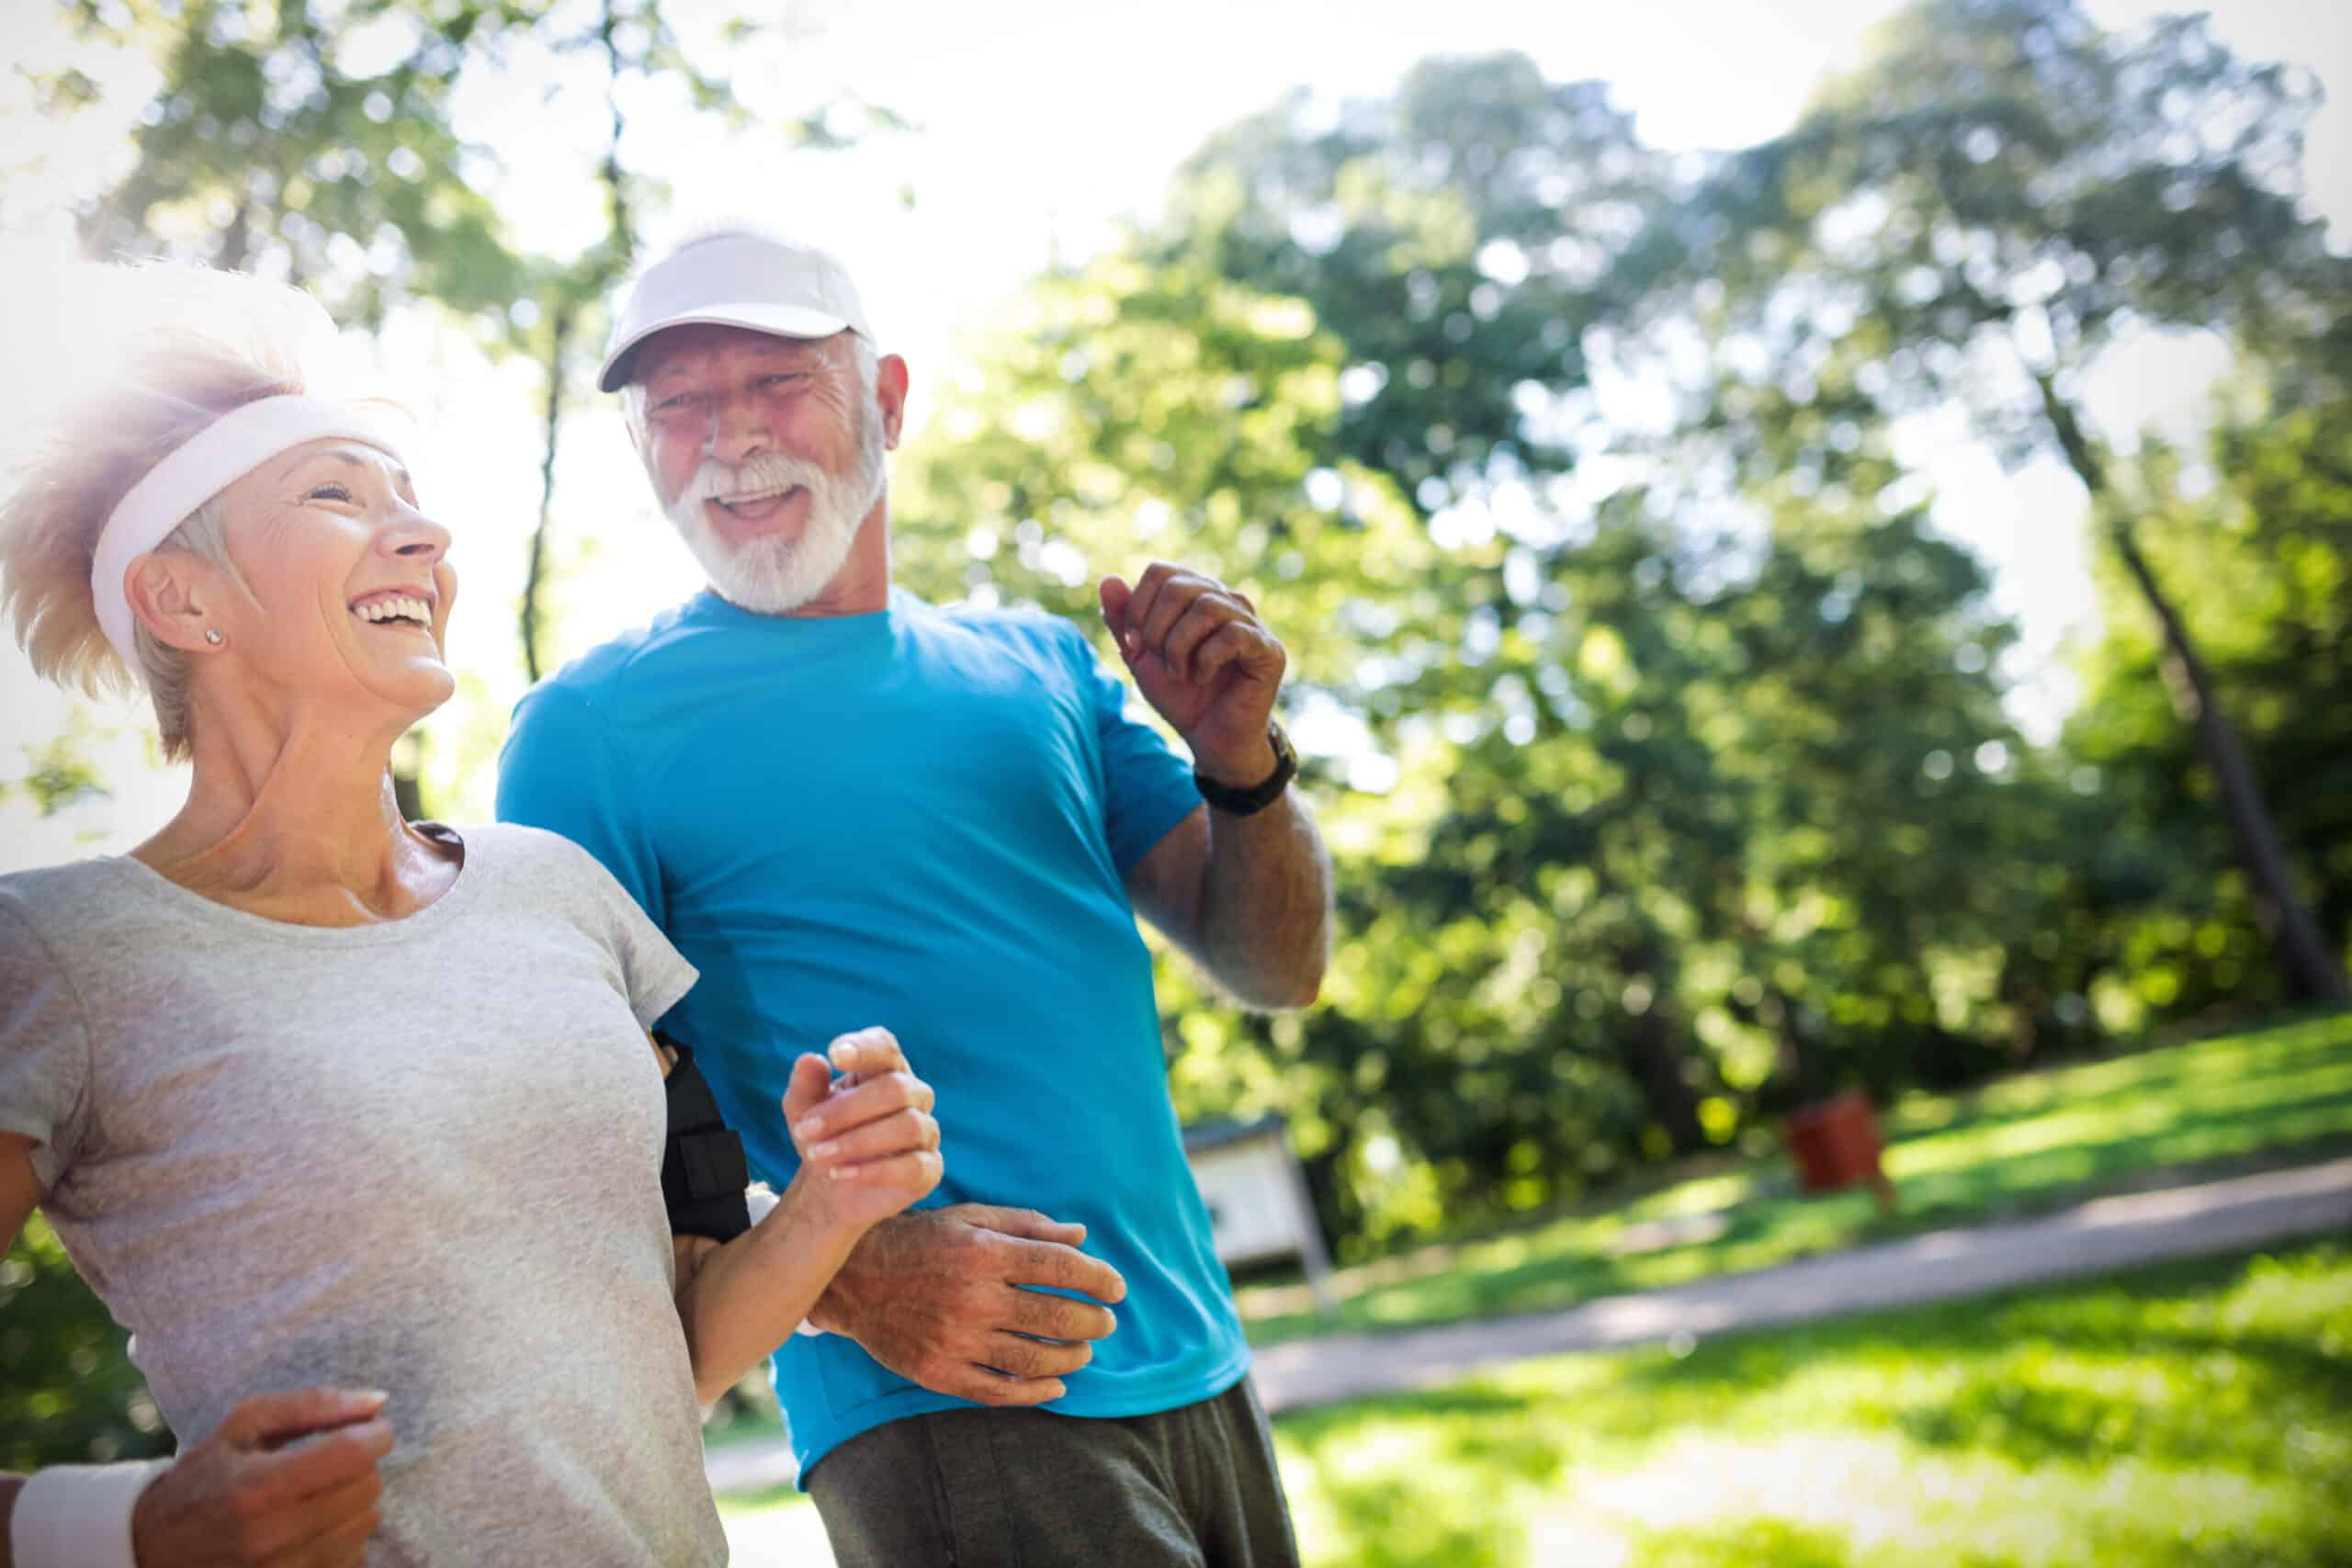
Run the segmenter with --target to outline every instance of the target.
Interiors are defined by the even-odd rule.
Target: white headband
[[[90,576],[96,611],[102,630],[131,672],[143,677],[134,637],[135,620],[124,588],[128,571],[134,558],[153,549],[203,504],[274,456],[311,441],[338,437],[356,440],[399,457],[390,422],[376,412],[291,394],[244,403],[209,424],[163,458],[140,479],[114,508],[99,535]]]

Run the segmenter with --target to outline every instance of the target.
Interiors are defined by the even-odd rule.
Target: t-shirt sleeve
[[[696,981],[698,972],[648,918],[637,903],[601,866],[590,862],[585,868],[594,884],[596,898],[605,910],[611,948],[619,964],[631,1007],[641,1025],[649,1030],[685,995]]]
[[[44,1190],[53,1189],[80,1154],[87,1131],[91,1045],[86,1017],[69,978],[13,894],[0,893],[0,1129],[32,1138],[31,1164]]]
[[[650,823],[637,804],[628,760],[602,715],[588,698],[562,683],[548,682],[528,692],[517,705],[499,761],[495,812],[500,820],[548,829],[581,846],[596,859],[657,927],[668,918],[658,858],[652,844]]]
[[[1091,644],[1073,626],[1069,637],[1072,653],[1090,694],[1104,774],[1104,812],[1106,837],[1117,870],[1123,877],[1201,802],[1190,762],[1179,755],[1158,729],[1128,714],[1128,684],[1097,658]]]

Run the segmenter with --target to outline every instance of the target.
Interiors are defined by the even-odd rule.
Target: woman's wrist
[[[853,1220],[842,1215],[829,1189],[832,1186],[826,1174],[804,1163],[788,1185],[778,1205],[787,1211],[782,1222],[794,1235],[798,1247],[838,1255],[832,1260],[836,1267],[871,1226],[871,1222]]]

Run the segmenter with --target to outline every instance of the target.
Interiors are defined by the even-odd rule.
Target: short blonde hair
[[[141,669],[128,670],[98,626],[90,581],[97,537],[115,505],[154,464],[215,420],[249,401],[311,390],[304,353],[330,325],[318,303],[293,290],[241,275],[160,265],[98,269],[100,295],[121,295],[135,325],[84,393],[33,434],[0,508],[0,604],[38,675],[92,695],[144,682],[152,695],[164,755],[178,761],[190,754],[189,656],[158,642],[141,623],[133,634]],[[196,555],[239,578],[228,550],[226,511],[216,497],[199,507],[157,547]]]

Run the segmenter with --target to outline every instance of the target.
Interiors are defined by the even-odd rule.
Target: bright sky
[[[915,0],[888,7],[818,0],[793,8],[790,41],[722,54],[756,118],[772,126],[849,90],[915,121],[919,134],[873,137],[849,153],[792,153],[775,131],[733,135],[688,116],[661,89],[631,96],[629,159],[670,181],[678,227],[739,215],[762,218],[825,243],[852,263],[877,329],[914,367],[916,421],[964,335],[988,325],[994,303],[1056,256],[1079,258],[1159,207],[1172,168],[1211,131],[1303,84],[1329,97],[1383,93],[1419,58],[1521,48],[1555,79],[1602,77],[1651,144],[1714,149],[1762,140],[1787,126],[1821,73],[1848,64],[1890,0],[1205,0],[1186,8],[1110,0]],[[493,745],[522,680],[511,615],[537,499],[537,378],[528,367],[487,365],[413,321],[379,344],[386,370],[435,432],[419,467],[427,500],[453,525],[464,584],[451,654],[485,700],[435,717],[426,768],[432,784]],[[2001,601],[2025,626],[2019,714],[2045,732],[2070,701],[2058,651],[2091,614],[2078,488],[2051,465],[2004,476],[1955,423],[1906,431],[1905,447],[1939,487],[1939,521],[1993,563]],[[557,508],[568,560],[560,600],[564,652],[576,652],[692,592],[695,570],[652,509],[616,413],[600,405],[575,414],[562,442]],[[534,245],[558,250],[594,239],[598,211],[588,173],[604,111],[591,94],[548,92],[548,62],[525,58],[464,104],[465,131],[501,158],[496,187],[507,217]],[[0,276],[66,253],[64,203],[119,168],[120,137],[154,80],[141,64],[118,61],[102,73],[108,98],[63,133],[28,119],[20,85],[0,82],[0,150],[48,152],[49,163],[0,193]],[[96,710],[96,754],[115,794],[40,820],[21,797],[0,802],[0,871],[130,847],[169,817],[186,782],[144,760],[141,709],[115,704]],[[2211,344],[2143,344],[2116,355],[2090,391],[2094,412],[2111,433],[2194,424],[2222,359]],[[2296,62],[2330,82],[2352,82],[2352,6],[2300,0],[2213,0],[2215,29],[2241,55]],[[25,749],[59,733],[71,712],[9,647],[0,652],[0,781],[22,777]],[[2352,247],[2347,111],[2331,104],[2312,129],[2309,183],[2340,248]],[[6,0],[20,59],[43,64],[67,47],[28,20],[41,0]],[[2129,26],[2165,8],[2146,0],[2086,0],[2100,22]],[[480,768],[469,791],[438,802],[460,821],[487,813]],[[672,0],[690,45],[724,10]],[[20,333],[39,312],[14,311],[3,333]]]

